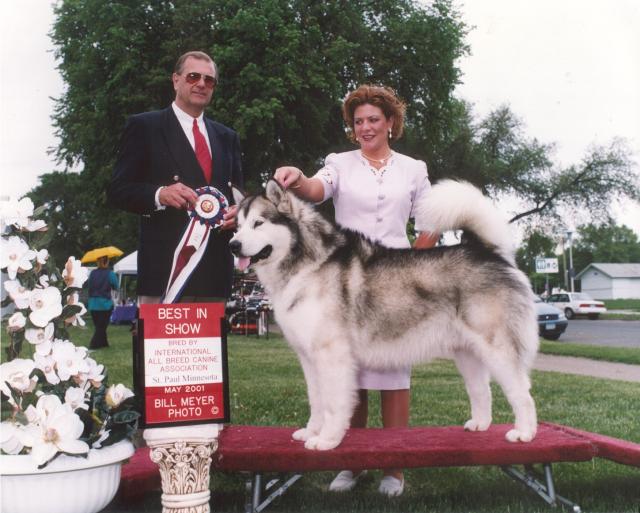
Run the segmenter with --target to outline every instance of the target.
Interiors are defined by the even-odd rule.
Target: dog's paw
[[[311,436],[305,443],[305,449],[324,451],[333,449],[340,444],[341,440],[327,439],[322,438],[319,436]]]
[[[306,428],[302,428],[297,430],[292,434],[292,438],[297,441],[301,441],[305,442],[310,438],[316,434]]]
[[[472,419],[468,420],[464,425],[464,431],[486,431],[491,424],[491,420],[481,421],[472,418]]]
[[[505,437],[508,441],[513,443],[520,442],[531,442],[535,437],[535,431],[531,430],[527,430],[511,429],[506,433]]]

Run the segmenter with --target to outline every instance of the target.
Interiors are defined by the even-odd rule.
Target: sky
[[[556,146],[555,160],[562,165],[578,163],[592,145],[607,145],[616,137],[623,137],[634,153],[634,158],[640,165],[640,3],[636,0],[488,0],[458,0],[457,5],[465,22],[472,27],[467,39],[472,53],[459,62],[464,77],[455,94],[473,104],[475,113],[481,116],[506,103],[524,123],[526,135]],[[20,196],[38,184],[38,175],[60,168],[47,151],[58,143],[51,122],[55,98],[63,93],[64,85],[57,71],[52,45],[48,36],[53,22],[53,9],[49,0],[1,0],[0,5],[0,66],[3,76],[0,82],[0,196]],[[628,203],[615,206],[616,218],[640,233],[640,205]]]

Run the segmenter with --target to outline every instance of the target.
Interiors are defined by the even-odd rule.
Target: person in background
[[[89,349],[100,349],[105,347],[109,347],[107,335],[107,329],[114,306],[111,294],[112,290],[117,290],[118,286],[118,281],[114,272],[109,269],[109,258],[104,256],[97,259],[97,268],[90,273],[88,281],[89,293],[88,307],[94,324],[94,333],[90,342]]]
[[[391,88],[381,86],[362,85],[347,96],[343,104],[343,118],[349,129],[350,138],[360,149],[326,156],[324,167],[309,179],[300,169],[291,166],[279,167],[273,176],[281,185],[303,199],[317,203],[333,198],[336,222],[343,227],[360,232],[383,245],[395,248],[411,247],[406,232],[407,221],[414,216],[414,209],[423,199],[430,187],[426,164],[392,150],[390,144],[402,136],[405,106]],[[358,402],[351,421],[351,427],[366,427],[368,418],[368,390],[380,390],[383,427],[407,427],[409,419],[410,387],[411,367],[396,370],[382,371],[360,368]],[[404,489],[404,478],[402,469],[386,469],[378,491],[387,496],[401,495]],[[345,469],[338,474],[328,488],[332,491],[347,491],[352,489],[362,474]],[[438,234],[418,233],[414,248],[426,248],[434,246],[438,239]]]

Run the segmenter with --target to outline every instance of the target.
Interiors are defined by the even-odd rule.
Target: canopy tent
[[[134,252],[120,259],[113,267],[114,272],[121,278],[122,275],[137,275],[137,251]]]
[[[127,292],[128,285],[137,277],[137,250],[132,253],[127,255],[114,264],[113,269],[118,279],[119,287],[116,299],[116,307],[130,302],[135,298],[128,297]]]

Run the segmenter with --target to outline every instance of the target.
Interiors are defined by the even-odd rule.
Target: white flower
[[[29,405],[25,410],[24,412],[27,419],[30,424],[35,424],[38,422],[39,416],[38,412],[35,407],[34,405]]]
[[[73,411],[79,408],[83,409],[88,410],[88,406],[85,402],[85,392],[82,388],[78,387],[71,387],[66,390],[65,395],[65,403],[69,405]]]
[[[65,283],[68,287],[72,287],[81,288],[84,283],[88,278],[88,269],[82,267],[81,261],[77,260],[73,257],[69,257],[62,272]]]
[[[77,384],[83,385],[89,381],[94,387],[99,388],[101,383],[105,377],[103,373],[104,371],[104,365],[100,364],[100,366],[93,358],[88,357],[84,360],[88,367],[86,371],[79,373],[76,380]]]
[[[26,317],[20,312],[15,312],[8,320],[8,324],[7,328],[9,332],[19,331],[25,327],[26,323]]]
[[[50,279],[48,275],[44,275],[44,274],[40,276],[38,281],[41,287],[46,288],[49,286]]]
[[[49,257],[49,253],[47,249],[40,249],[36,254],[36,260],[38,264],[44,265],[48,259]]]
[[[29,222],[29,218],[33,215],[34,205],[31,199],[26,197],[18,201],[14,198],[11,198],[7,201],[2,202],[0,205],[0,215],[2,219],[3,225],[13,225],[18,228],[21,228],[27,226]]]
[[[88,444],[78,439],[83,433],[84,425],[78,415],[73,412],[68,404],[62,404],[59,398],[53,395],[44,395],[38,401],[36,408],[38,415],[38,424],[29,424],[28,435],[23,440],[26,445],[32,448],[31,455],[38,465],[46,463],[59,452],[63,452],[71,454],[80,454],[88,452],[89,448]]]
[[[32,269],[31,261],[36,257],[35,251],[31,250],[25,241],[16,236],[1,239],[0,256],[0,269],[6,268],[9,279],[14,280],[18,272],[25,271]]]
[[[0,389],[4,395],[10,398],[10,402],[15,405],[11,397],[11,393],[7,383],[13,388],[22,393],[29,392],[35,388],[37,381],[36,377],[31,378],[30,376],[35,367],[34,361],[30,359],[24,359],[16,358],[16,359],[0,364],[0,375],[3,377],[0,381]]]
[[[98,439],[92,443],[92,448],[99,449],[102,447],[102,442],[106,440],[109,436],[110,432],[110,430],[105,430],[104,427],[100,429],[99,434],[100,435]]]
[[[15,304],[16,308],[21,309],[27,308],[29,305],[29,299],[31,291],[22,286],[18,280],[8,280],[4,282],[4,287],[7,292]]]
[[[75,305],[80,307],[81,309],[78,313],[74,314],[64,320],[67,323],[76,326],[85,326],[86,323],[82,317],[87,311],[85,305],[79,301],[79,295],[76,291],[68,296],[67,301],[67,305]]]
[[[46,231],[47,229],[47,225],[45,221],[41,220],[30,220],[26,226],[24,226],[25,229],[30,232],[39,231]]]
[[[25,337],[30,344],[36,346],[36,353],[43,355],[48,355],[51,351],[54,332],[54,324],[49,322],[44,329],[40,328],[31,328],[26,330]]]
[[[75,376],[81,372],[87,372],[89,367],[85,359],[87,352],[86,348],[82,347],[77,348],[72,342],[57,340],[54,342],[51,355],[54,359],[59,378],[63,381],[67,381],[70,377]]]
[[[34,358],[35,366],[43,372],[48,383],[55,385],[59,383],[60,379],[56,373],[55,364],[56,363],[54,359],[51,355],[46,355],[35,353]]]
[[[19,454],[24,446],[21,441],[19,426],[10,421],[5,421],[0,424],[0,449],[7,454]]]
[[[32,311],[29,315],[30,322],[39,327],[45,327],[51,321],[62,313],[61,294],[57,288],[53,287],[48,287],[44,289],[34,289],[30,295],[30,307]]]
[[[134,396],[133,392],[126,387],[122,383],[117,385],[111,385],[107,391],[105,398],[107,405],[111,408],[117,407],[125,400]]]

